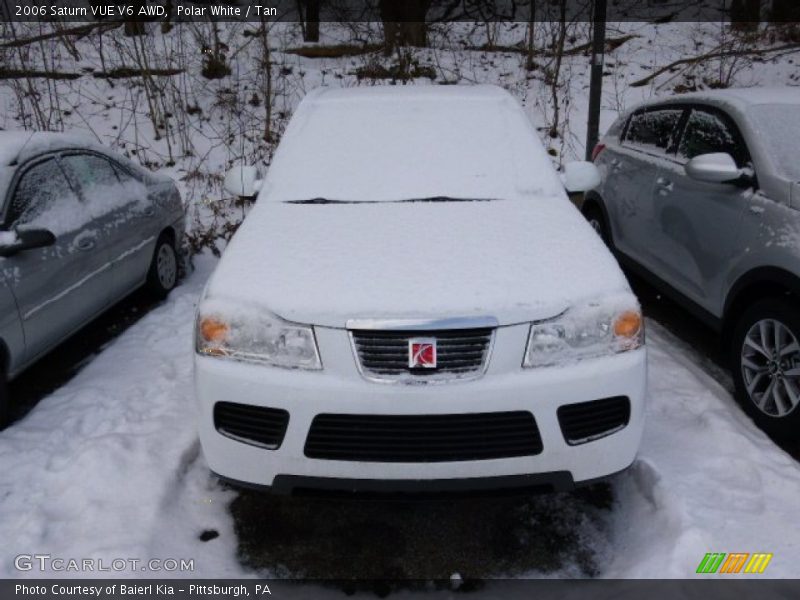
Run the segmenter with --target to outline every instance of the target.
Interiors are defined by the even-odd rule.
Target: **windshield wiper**
[[[394,201],[400,203],[430,202],[482,202],[489,202],[495,200],[488,198],[455,198],[443,196],[434,196],[436,197],[431,197],[411,199],[406,199]]]
[[[286,201],[286,203],[293,204],[307,205],[328,204],[346,204],[355,203],[351,201],[335,200],[319,197],[310,199],[302,200],[294,200]]]
[[[339,204],[381,204],[426,202],[433,203],[456,202],[490,202],[496,200],[491,198],[455,198],[443,196],[434,196],[436,197],[415,198],[384,201],[370,200],[361,201],[339,200],[329,199],[320,197],[303,200],[289,200],[284,202],[289,204],[308,205]]]

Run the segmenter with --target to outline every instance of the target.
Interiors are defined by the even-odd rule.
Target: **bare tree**
[[[401,2],[394,0],[380,0],[379,8],[384,30],[384,52],[387,57],[399,46],[427,47],[428,26],[426,20],[426,16],[432,0],[408,0]]]

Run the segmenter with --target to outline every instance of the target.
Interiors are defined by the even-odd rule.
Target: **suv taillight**
[[[606,145],[602,143],[598,143],[594,148],[592,152],[591,159],[593,163],[597,157],[606,147]]]

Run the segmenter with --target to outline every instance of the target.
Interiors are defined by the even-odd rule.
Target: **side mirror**
[[[737,166],[732,156],[726,153],[710,153],[697,156],[689,161],[685,166],[685,171],[690,178],[700,181],[711,183],[734,183],[742,177],[744,171]]]
[[[248,166],[241,165],[233,167],[226,173],[224,181],[224,189],[235,196],[250,198],[255,197],[260,189],[262,184],[262,178],[261,174],[256,166]]]
[[[0,232],[0,257],[9,257],[22,251],[49,246],[54,244],[56,240],[55,235],[50,231],[46,229],[22,229],[9,232]]]
[[[598,169],[593,163],[586,161],[578,161],[565,164],[562,180],[568,193],[578,193],[585,192],[597,186],[601,183],[601,177]]]

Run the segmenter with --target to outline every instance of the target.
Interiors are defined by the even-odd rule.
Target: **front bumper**
[[[628,467],[635,458],[643,431],[646,378],[646,349],[550,368],[522,369],[520,349],[525,347],[528,326],[499,327],[486,373],[478,380],[434,385],[381,384],[366,380],[359,374],[346,331],[317,327],[316,332],[324,367],[321,371],[290,370],[195,355],[195,379],[200,438],[206,460],[214,473],[240,484],[272,487],[279,492],[291,492],[298,488],[379,491],[447,491],[545,485],[558,490],[611,475]],[[537,422],[543,448],[538,455],[482,460],[414,463],[348,461],[309,458],[303,453],[311,422],[319,414],[426,415],[513,411],[530,410]],[[253,446],[224,436],[213,427],[213,404],[224,401],[287,410],[290,416],[283,443],[275,450]],[[575,446],[565,442],[556,411],[564,405],[623,395],[630,400],[630,417],[626,427],[605,437]]]

